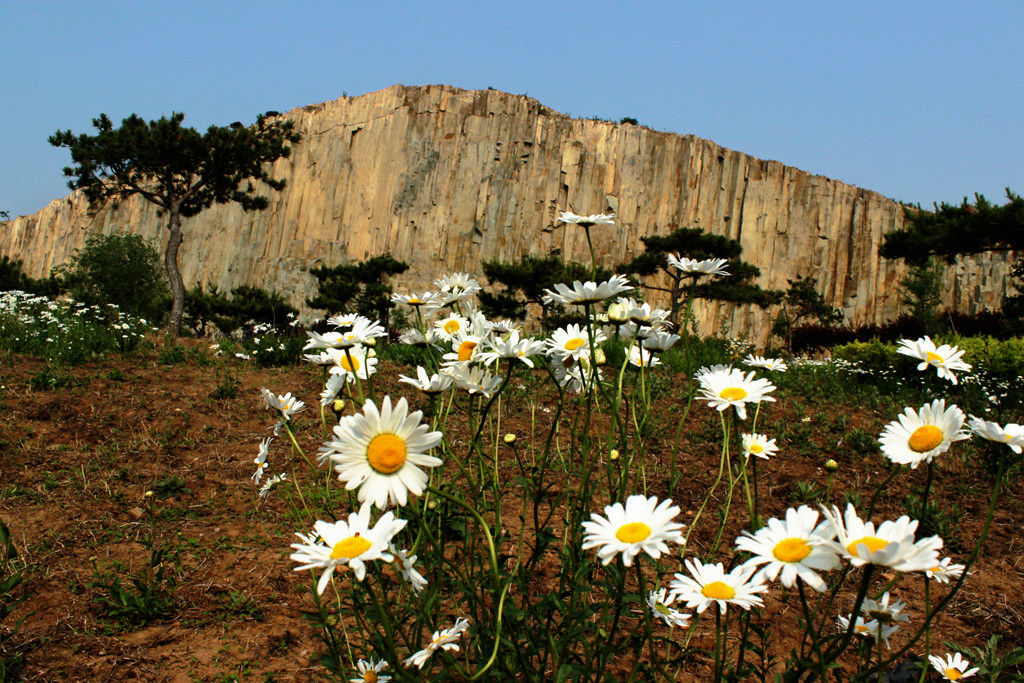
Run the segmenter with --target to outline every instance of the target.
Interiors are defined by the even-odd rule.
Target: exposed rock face
[[[879,322],[896,317],[896,287],[903,269],[877,255],[884,234],[903,225],[901,206],[879,194],[770,161],[760,160],[693,136],[658,132],[641,126],[568,118],[529,98],[496,91],[467,91],[447,86],[391,87],[381,91],[292,110],[287,114],[303,137],[289,158],[278,161],[272,175],[288,179],[285,191],[269,193],[270,205],[264,212],[246,213],[234,205],[216,206],[185,222],[180,261],[186,287],[199,282],[226,289],[245,283],[276,289],[300,304],[312,289],[306,266],[339,263],[389,251],[412,266],[396,286],[424,287],[441,272],[463,270],[481,276],[480,260],[556,252],[568,259],[588,261],[589,253],[582,230],[553,226],[559,211],[617,213],[615,228],[594,230],[595,246],[604,264],[616,264],[643,250],[639,237],[693,225],[741,240],[745,258],[761,269],[760,285],[780,289],[796,274],[812,274],[824,296],[845,310],[850,324]],[[89,233],[126,229],[164,243],[164,228],[153,206],[137,197],[91,216],[82,193],[73,193],[36,213],[0,225],[0,253],[24,259],[28,273],[38,276],[68,259]],[[967,313],[996,305],[1005,296],[1008,256],[992,256],[950,270],[946,302]],[[697,309],[705,331],[725,330],[763,343],[768,338],[769,316],[755,308],[712,305]]]

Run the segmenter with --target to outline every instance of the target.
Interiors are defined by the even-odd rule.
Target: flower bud
[[[517,438],[514,433],[506,433],[503,439],[505,444],[510,445],[514,444]]]
[[[609,459],[612,461],[619,459],[620,455],[619,451],[616,449],[612,449],[609,453]]]
[[[835,459],[830,459],[825,462],[824,466],[826,470],[830,472],[834,472],[838,470],[839,466]]]

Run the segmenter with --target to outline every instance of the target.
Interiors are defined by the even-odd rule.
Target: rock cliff
[[[441,272],[463,270],[481,276],[480,260],[552,253],[583,262],[590,258],[583,232],[553,225],[559,211],[617,213],[616,227],[594,231],[595,247],[605,264],[619,263],[642,249],[640,237],[691,225],[741,240],[745,258],[762,269],[761,286],[782,289],[795,274],[812,274],[822,293],[856,325],[895,318],[900,266],[877,256],[883,235],[903,224],[901,206],[877,193],[724,148],[695,136],[658,132],[642,126],[569,118],[530,98],[492,90],[468,91],[446,86],[396,87],[288,111],[303,138],[289,158],[278,161],[272,175],[288,179],[285,191],[269,193],[270,207],[263,212],[247,213],[232,205],[217,206],[185,222],[180,262],[186,286],[201,283],[227,289],[244,283],[273,288],[300,304],[312,287],[306,266],[338,263],[389,251],[412,265],[396,288],[424,287]],[[33,214],[0,224],[0,254],[22,258],[29,273],[38,276],[66,260],[90,233],[128,229],[164,244],[163,225],[153,206],[137,198],[90,215],[85,198],[77,191]],[[997,304],[1005,294],[1008,256],[979,258],[949,271],[946,302],[967,313]],[[755,308],[712,305],[698,308],[704,331],[726,331],[764,343],[768,336],[769,317]]]

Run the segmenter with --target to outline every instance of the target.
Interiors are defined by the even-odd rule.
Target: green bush
[[[169,300],[169,291],[159,252],[139,235],[124,233],[107,235],[93,235],[87,238],[84,246],[75,252],[70,261],[55,269],[75,299],[90,305],[112,304],[124,312],[152,320],[161,318]]]
[[[248,325],[265,325],[280,329],[288,329],[298,312],[278,293],[247,285],[232,288],[230,295],[221,292],[215,287],[205,292],[201,286],[197,286],[187,292],[184,317],[186,324],[200,337],[207,332],[207,326],[212,323],[222,334],[229,335]]]
[[[0,291],[6,291],[17,290],[39,295],[54,296],[62,292],[62,286],[59,278],[34,279],[23,272],[23,265],[21,259],[13,259],[5,255],[0,257]]]

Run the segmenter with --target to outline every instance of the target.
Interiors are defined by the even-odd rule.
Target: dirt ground
[[[275,420],[259,399],[261,385],[315,403],[321,374],[313,367],[267,369],[231,362],[239,383],[235,398],[214,398],[219,379],[215,367],[188,363],[161,365],[154,354],[116,357],[71,368],[66,387],[42,391],[29,389],[29,380],[43,369],[42,361],[19,356],[0,357],[0,512],[28,569],[24,589],[30,596],[14,616],[27,618],[6,646],[25,657],[19,673],[26,680],[171,680],[304,680],[329,678],[317,660],[322,647],[313,626],[303,619],[309,576],[294,572],[288,556],[295,532],[307,530],[278,495],[261,501],[250,478],[259,442]],[[827,482],[823,462],[833,457],[842,465],[829,493],[836,504],[848,488],[869,491],[886,476],[880,455],[856,455],[843,437],[855,428],[875,436],[896,415],[885,407],[842,406],[784,399],[771,406],[762,429],[772,435],[787,430],[799,448],[780,441],[780,455],[761,465],[763,512],[776,516],[792,503],[796,482]],[[1020,484],[1015,484],[1003,495],[984,554],[961,591],[938,621],[933,640],[980,645],[993,633],[1004,636],[1000,647],[1024,646],[1024,542]],[[681,429],[681,446],[675,465],[687,473],[676,490],[667,490],[677,419],[665,421],[644,458],[652,495],[672,498],[691,519],[716,471],[718,460],[717,414],[696,402]],[[152,536],[177,552],[175,601],[168,616],[138,627],[111,618],[100,602],[116,572],[123,577],[144,570],[151,556],[145,542]],[[964,549],[946,549],[962,562],[983,522],[987,487],[970,463],[948,457],[935,484],[939,499],[964,510],[957,529]],[[500,429],[527,438],[551,421],[539,397],[524,391],[508,396]],[[906,477],[884,495],[875,519],[902,515]],[[382,362],[378,381],[417,403],[423,402],[394,378],[407,370]],[[678,386],[670,381],[658,394],[659,414],[679,416]],[[922,601],[908,585],[898,593],[920,615]],[[299,435],[315,453],[319,423]],[[697,553],[712,541],[696,532],[690,550]],[[923,467],[908,478],[921,484]],[[726,539],[735,538],[738,527],[727,529]]]

